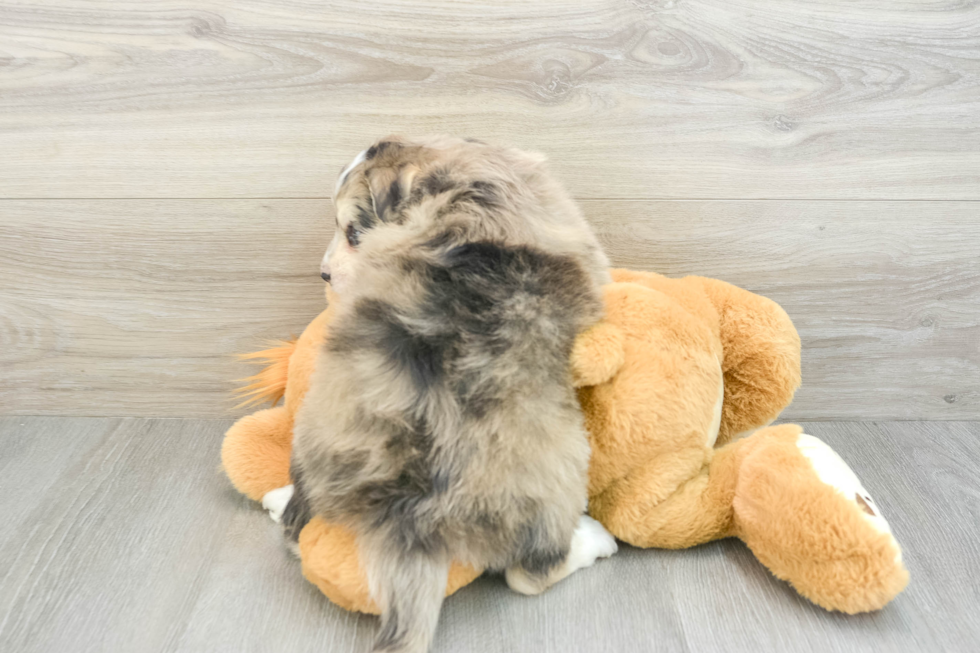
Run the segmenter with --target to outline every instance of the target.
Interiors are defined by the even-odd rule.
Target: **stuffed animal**
[[[789,318],[775,302],[720,281],[697,277],[671,279],[652,273],[615,270],[604,295],[606,314],[602,322],[578,337],[570,366],[591,439],[589,510],[614,536],[634,546],[679,549],[726,537],[739,537],[774,575],[791,583],[799,593],[828,610],[856,613],[882,608],[904,588],[909,578],[897,543],[879,509],[850,468],[830,447],[793,425],[768,426],[790,401],[800,381],[800,340]],[[226,433],[222,454],[223,466],[236,489],[257,501],[288,483],[293,418],[304,396],[319,348],[329,332],[330,306],[295,340],[245,357],[268,364],[244,390],[251,399],[285,403],[242,418]],[[349,610],[377,613],[359,564],[354,537],[346,528],[314,518],[300,531],[299,550],[304,575],[335,603]],[[455,564],[450,573],[447,595],[475,579],[482,571]]]

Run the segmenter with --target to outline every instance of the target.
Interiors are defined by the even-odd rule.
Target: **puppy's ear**
[[[412,184],[420,169],[415,164],[405,164],[397,168],[385,168],[373,170],[368,176],[368,183],[374,211],[380,222],[397,222],[400,214],[399,209],[404,200],[411,194]]]

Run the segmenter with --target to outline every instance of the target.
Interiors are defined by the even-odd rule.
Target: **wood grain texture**
[[[242,414],[231,410],[232,381],[251,372],[231,355],[260,348],[266,340],[298,334],[324,305],[318,263],[332,226],[331,206],[321,200],[97,201],[0,201],[0,399],[0,414],[217,417]],[[673,275],[700,274],[724,279],[779,301],[795,322],[803,338],[804,385],[785,415],[788,419],[980,419],[980,217],[973,202],[780,202],[586,201],[582,206],[616,265]]]
[[[0,460],[0,514],[14,516],[0,521],[0,637],[5,653],[71,652],[222,652],[365,651],[376,630],[376,619],[340,611],[301,578],[297,564],[284,549],[277,528],[257,506],[237,495],[215,468],[225,420],[38,418],[0,418],[5,455]],[[499,577],[485,576],[446,601],[433,651],[467,653],[656,651],[666,653],[686,651],[796,651],[803,653],[969,651],[980,636],[980,593],[972,571],[980,565],[980,499],[975,478],[980,459],[980,423],[907,423],[810,423],[806,430],[828,442],[852,465],[892,525],[912,577],[909,588],[881,612],[851,617],[825,612],[770,575],[740,542],[728,540],[682,551],[639,550],[624,546],[619,554],[565,580],[538,598],[511,593]]]
[[[980,205],[972,202],[587,202],[583,204],[614,264],[676,276],[692,274],[719,278],[776,300],[789,313],[802,337],[803,385],[784,417],[795,420],[859,419],[980,419]]]
[[[268,340],[295,336],[326,306],[318,267],[334,221],[327,202],[323,201],[211,201],[41,202],[7,202],[0,204],[5,219],[0,224],[0,368],[0,413],[29,414],[231,416],[233,381],[254,372],[253,368],[237,362],[233,355],[262,348]]]
[[[0,3],[0,196],[11,198],[92,197],[324,197],[340,167],[375,137],[387,132],[447,131],[540,149],[550,155],[558,172],[581,198],[799,198],[980,199],[980,4],[962,0],[882,1],[810,0],[588,0],[469,2],[218,0],[200,2],[55,0]]]

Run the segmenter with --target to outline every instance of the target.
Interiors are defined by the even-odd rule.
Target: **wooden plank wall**
[[[230,380],[249,372],[230,355],[299,331],[323,304],[317,264],[331,231],[329,194],[336,172],[369,141],[387,132],[446,131],[543,150],[591,219],[616,264],[661,272],[717,276],[779,300],[798,324],[804,343],[804,386],[785,416],[795,419],[980,419],[980,3],[954,0],[788,0],[590,1],[364,2],[235,1],[0,2],[0,414],[231,416]]]

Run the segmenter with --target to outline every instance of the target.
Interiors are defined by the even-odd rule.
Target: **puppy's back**
[[[364,249],[355,287],[342,303],[296,425],[294,471],[313,512],[356,530],[373,594],[383,610],[383,627],[377,650],[426,650],[444,592],[449,560],[455,558],[481,567],[504,568],[536,555],[534,564],[549,565],[562,558],[584,504],[588,447],[568,368],[574,337],[601,317],[600,287],[606,260],[577,210],[570,216],[552,215],[569,202],[545,175],[491,177],[495,166],[469,165],[469,173],[493,178],[472,180],[444,162],[422,166],[410,184],[397,181],[409,164],[403,162],[379,184],[364,178],[375,208],[376,236]]]
[[[298,439],[305,465],[330,482],[323,488],[310,488],[316,510],[330,519],[382,524],[392,516],[390,503],[397,504],[400,515],[414,524],[402,545],[411,546],[413,537],[423,540],[426,548],[446,546],[439,531],[465,526],[467,501],[499,493],[518,496],[529,465],[559,468],[562,441],[580,438],[580,417],[569,377],[569,357],[576,335],[601,317],[601,304],[583,268],[571,257],[545,253],[529,247],[478,241],[422,252],[375,271],[366,282],[379,291],[364,294],[341,312],[318,367],[328,371],[312,389],[308,404],[331,421],[320,433]],[[480,532],[476,539],[493,544],[494,534]],[[530,474],[537,483],[543,470]]]

